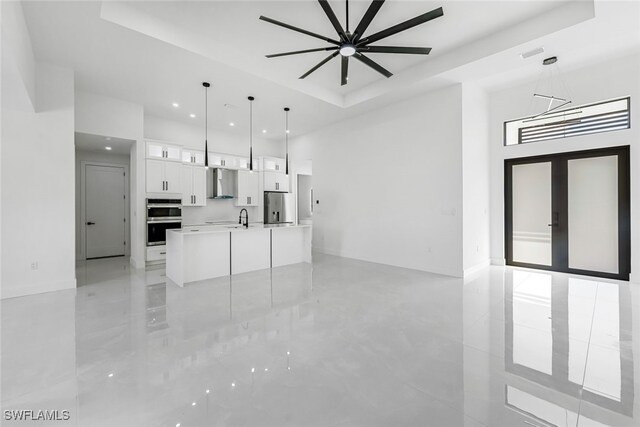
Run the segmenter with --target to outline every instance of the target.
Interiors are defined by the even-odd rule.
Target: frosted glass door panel
[[[570,160],[567,161],[568,175],[568,258],[569,268],[618,274],[619,270],[618,257],[618,156],[605,156]]]
[[[540,265],[551,266],[552,262],[552,227],[549,226],[552,216],[552,166],[550,162],[513,165],[512,170],[512,201],[513,237],[513,261]]]

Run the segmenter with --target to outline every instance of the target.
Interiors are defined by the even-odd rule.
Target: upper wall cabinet
[[[211,152],[209,152],[208,157],[209,167],[215,167],[229,169],[237,169],[237,158],[231,155]]]
[[[243,170],[238,170],[236,184],[236,193],[237,197],[235,201],[235,206],[260,206],[260,173]]]
[[[278,172],[285,172],[285,159],[280,158],[268,157],[262,157],[262,166],[261,170],[265,171]]]
[[[147,141],[146,146],[146,157],[149,159],[160,159],[172,161],[182,161],[182,151],[181,147],[177,145],[173,145],[158,141]]]
[[[277,172],[264,172],[264,182],[263,180],[264,191],[281,192],[289,192],[289,176],[283,173]]]
[[[183,193],[182,202],[183,206],[206,206],[206,182],[207,170],[203,167],[184,165],[182,167],[182,189]]]
[[[236,160],[236,165],[238,170],[249,170],[249,158],[247,157],[237,157]],[[253,160],[253,171],[256,171],[261,170],[260,166],[260,162],[258,158],[254,157]]]
[[[146,189],[147,193],[182,193],[182,182],[181,169],[182,165],[179,163],[168,161],[148,159],[146,161]]]
[[[182,149],[182,162],[186,164],[202,166],[204,165],[204,151],[188,149]]]

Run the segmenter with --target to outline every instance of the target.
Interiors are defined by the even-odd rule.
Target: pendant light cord
[[[208,90],[209,89],[205,88],[205,141],[207,141],[208,137]]]

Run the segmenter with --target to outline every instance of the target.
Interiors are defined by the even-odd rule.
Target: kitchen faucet
[[[244,209],[241,209],[239,217],[239,224],[244,225],[245,229],[249,227],[248,216],[248,212],[245,207]],[[243,224],[242,219],[242,215],[243,211],[245,214],[245,221]]]

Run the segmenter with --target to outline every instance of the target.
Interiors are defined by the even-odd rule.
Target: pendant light
[[[252,115],[253,101],[256,99],[252,96],[248,97],[250,108],[250,129],[249,127],[250,133],[250,142],[249,163],[249,170],[253,172],[253,165],[252,146],[252,139],[253,135],[252,126],[253,122],[252,124],[253,113]]]
[[[534,111],[531,118],[541,118],[566,106],[572,103],[570,90],[565,81],[558,65],[558,58],[554,56],[543,60],[543,69],[534,89],[533,98],[531,102],[531,110]],[[534,110],[534,99],[543,99],[546,105],[546,110],[542,112]]]
[[[286,152],[285,165],[285,174],[288,175],[289,171],[289,163],[288,146],[289,126],[288,117],[290,109],[289,107],[285,107],[284,109],[285,113],[285,148]]]
[[[205,89],[205,143],[204,164],[205,168],[208,168],[208,143],[207,139],[208,135],[208,88],[210,87],[210,83],[206,82],[201,83]]]

